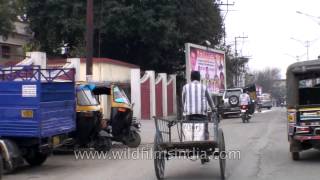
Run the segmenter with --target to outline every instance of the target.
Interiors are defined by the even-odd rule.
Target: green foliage
[[[17,17],[21,9],[21,5],[19,0],[0,0],[0,35],[4,37],[7,37],[14,29],[14,23],[17,19]]]
[[[44,0],[40,1],[36,0],[29,0],[25,2],[25,12],[31,28],[34,33],[35,41],[40,44],[40,49],[46,52],[51,55],[59,54],[59,49],[64,43],[68,43],[71,49],[72,50],[76,49],[79,43],[83,42],[83,33],[85,30],[85,0],[67,0],[69,1],[61,0]]]
[[[265,68],[264,70],[258,71],[253,72],[254,78],[253,80],[254,82],[262,87],[263,92],[267,93],[271,93],[273,97],[278,99],[281,98],[285,97],[286,90],[285,83],[281,82],[281,73],[280,69],[276,68]]]
[[[202,44],[205,40],[209,40],[213,46],[219,44],[223,34],[222,21],[218,7],[212,0],[114,0],[94,0],[94,22],[95,26],[94,45],[94,56],[108,57],[122,60],[139,65],[144,69],[152,69],[171,73],[177,70],[184,70],[185,65],[184,50],[184,43],[189,42],[198,44]],[[41,45],[40,49],[47,52],[52,55],[58,54],[57,49],[64,43],[68,43],[72,54],[76,56],[83,55],[85,26],[86,4],[86,0],[28,0],[26,3],[26,13],[32,29],[35,34],[35,38]]]

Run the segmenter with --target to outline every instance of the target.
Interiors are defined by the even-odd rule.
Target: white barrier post
[[[165,73],[159,73],[160,78],[161,76],[162,82],[162,101],[163,117],[164,117],[168,116],[167,105],[167,74]]]
[[[150,105],[151,107],[150,112],[150,117],[151,115],[150,119],[154,116],[156,116],[156,106],[155,91],[155,72],[153,71],[146,71],[146,74],[147,72],[150,78]]]
[[[80,58],[67,58],[67,63],[71,63],[73,68],[75,68],[75,81],[80,81]]]
[[[170,74],[172,75],[169,75],[173,82],[173,114],[177,115],[177,102],[176,87],[176,75],[174,74]]]
[[[140,75],[140,69],[131,69],[131,79],[130,77],[131,85],[131,102],[134,103],[133,112],[133,116],[137,118],[137,119],[141,119],[141,92]]]

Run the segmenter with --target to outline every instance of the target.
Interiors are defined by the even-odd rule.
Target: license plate
[[[241,110],[242,113],[245,113],[247,111],[245,110]]]
[[[60,144],[60,137],[59,136],[55,136],[54,138],[53,136],[53,145],[55,146]]]

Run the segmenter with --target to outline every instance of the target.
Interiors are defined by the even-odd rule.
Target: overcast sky
[[[316,59],[320,54],[320,0],[234,0],[235,5],[228,8],[235,11],[229,11],[225,19],[226,31],[227,34],[226,43],[229,44],[234,48],[234,37],[239,36],[248,36],[248,39],[237,39],[238,53],[244,56],[250,56],[249,68],[252,70],[261,69],[268,67],[280,67],[284,78],[287,66],[297,61],[295,56],[301,56],[300,60],[307,60],[305,42],[310,40],[309,55],[309,59]],[[299,14],[295,11],[299,11],[319,18],[312,18],[306,15]],[[224,4],[228,0],[223,0]],[[229,4],[234,1],[229,0]],[[298,39],[293,41],[291,38]],[[221,8],[226,10],[226,7]]]

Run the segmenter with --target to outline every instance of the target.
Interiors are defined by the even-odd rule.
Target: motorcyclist
[[[254,112],[254,102],[252,102],[247,90],[245,90],[244,93],[243,92],[240,96],[240,106],[247,106],[248,108],[248,115],[251,116]]]
[[[250,101],[250,96],[249,96],[247,91],[246,90],[240,95],[239,99],[240,97],[240,106],[245,106],[243,105],[248,106],[250,104],[251,100]]]

